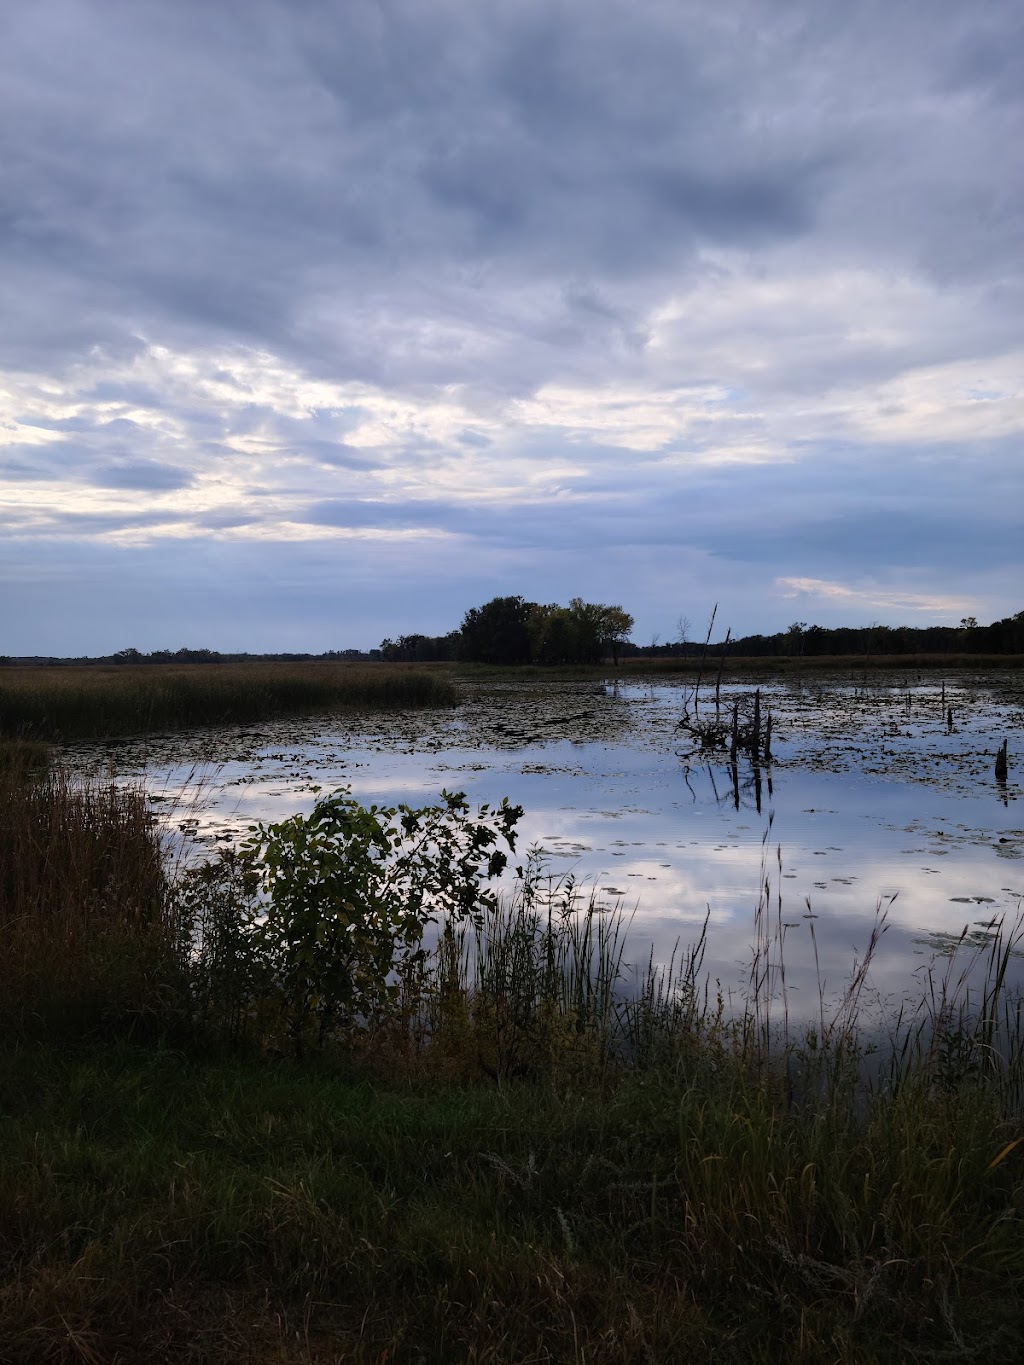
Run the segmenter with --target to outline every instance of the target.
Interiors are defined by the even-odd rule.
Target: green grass
[[[0,735],[36,740],[105,738],[200,725],[259,721],[280,716],[350,708],[387,709],[454,705],[458,695],[447,672],[399,665],[253,663],[241,665],[225,664],[42,668],[12,668],[0,670]]]
[[[1015,1359],[1024,1328],[1024,1019],[1005,981],[1021,929],[994,935],[977,957],[972,997],[955,958],[872,1044],[860,1023],[872,943],[842,1002],[810,1023],[787,1018],[781,985],[781,910],[757,907],[749,999],[734,1016],[702,992],[700,941],[667,973],[652,968],[630,996],[621,992],[622,923],[575,902],[568,887],[546,899],[528,884],[517,898],[446,935],[372,1034],[353,1023],[312,1059],[284,1056],[281,1032],[251,1028],[236,1047],[191,1012],[195,979],[219,988],[174,920],[174,906],[141,792],[71,784],[57,769],[34,775],[11,763],[0,786],[0,931],[0,1362],[288,1362],[581,1362],[650,1365],[702,1358],[726,1362],[866,1362]]]
[[[605,1078],[604,1084],[442,1084],[432,1075],[234,1058],[201,1060],[170,1050],[115,1044],[77,1053],[27,1045],[3,1053],[0,1104],[0,1360],[9,1361],[502,1361],[674,1362],[693,1357],[735,1362],[1013,1359],[1024,1327],[1024,1183],[1017,1153],[990,1169],[1010,1131],[984,1095],[971,1088],[937,1096],[923,1085],[875,1102],[862,1118],[835,1104],[803,1109],[729,1058]]]

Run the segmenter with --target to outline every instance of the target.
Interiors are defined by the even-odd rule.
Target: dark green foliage
[[[1024,610],[1010,617],[994,622],[987,627],[978,627],[976,631],[969,631],[969,652],[990,652],[1024,654]]]
[[[870,659],[935,655],[955,656],[1024,655],[1024,611],[984,627],[971,618],[963,618],[959,626],[895,627],[877,624],[866,627],[824,627],[795,621],[785,631],[767,635],[755,634],[734,639],[728,646],[729,658]],[[689,642],[646,647],[627,646],[626,653],[658,657],[692,658],[701,655],[702,645]],[[710,644],[708,653],[715,658],[727,648],[723,642]]]
[[[556,665],[599,663],[610,650],[617,663],[618,651],[633,627],[633,618],[620,607],[586,603],[580,598],[574,598],[566,609],[555,604],[532,607],[529,622],[533,662]]]
[[[520,596],[494,598],[482,607],[470,609],[465,615],[461,628],[459,657],[464,660],[495,665],[515,665],[529,662],[531,657],[531,644],[528,624],[533,605]]]
[[[395,641],[386,638],[380,645],[380,655],[384,662],[405,663],[445,662],[459,658],[460,632],[454,631],[442,637],[432,637],[421,634],[403,635]]]
[[[234,1038],[258,1024],[265,1041],[280,1031],[299,1052],[311,1040],[321,1045],[332,1033],[371,1028],[394,1017],[411,976],[424,960],[424,929],[441,918],[450,926],[496,907],[495,893],[485,884],[504,870],[508,858],[500,844],[512,850],[521,809],[504,802],[493,810],[484,804],[473,816],[462,794],[442,792],[440,803],[422,808],[362,806],[345,790],[320,799],[310,814],[256,827],[239,851],[186,875],[178,886],[176,916],[186,972],[194,979],[193,1004],[205,1026],[220,1024]]]
[[[520,597],[503,597],[467,612],[460,633],[459,657],[464,660],[495,665],[519,665],[532,662],[541,665],[598,664],[610,650],[617,659],[619,647],[633,629],[633,619],[620,607],[588,603],[574,597],[567,608],[554,604],[544,606],[526,601]]]
[[[533,607],[529,621],[533,661],[540,664],[560,665],[571,664],[594,664],[600,662],[603,655],[603,644],[596,619],[579,599],[567,609],[554,604]]]

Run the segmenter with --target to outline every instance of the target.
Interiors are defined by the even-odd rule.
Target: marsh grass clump
[[[0,669],[0,735],[33,740],[104,738],[203,725],[254,722],[279,716],[349,709],[391,709],[452,706],[458,698],[447,672],[394,665],[250,663],[230,664],[28,668]]]
[[[4,948],[0,958],[0,1020],[7,1028],[51,1028],[73,1033],[121,1019],[160,1015],[174,969],[172,948],[165,921],[167,867],[141,788],[79,783],[60,767],[46,767],[42,745],[7,746],[0,768],[0,932]]]
[[[616,1011],[619,1005],[626,923],[624,916],[599,912],[591,898],[581,905],[572,879],[553,884],[528,866],[514,894],[458,925],[446,923],[418,979],[413,1004],[415,1035],[429,1065],[451,1066],[472,1077],[486,1076],[499,1085],[514,1079],[584,1076],[597,1081],[611,1063],[617,1043]]]
[[[0,736],[0,780],[22,779],[43,774],[50,767],[52,760],[52,751],[50,745],[42,741],[4,738]]]

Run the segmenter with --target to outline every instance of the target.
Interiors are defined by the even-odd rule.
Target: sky
[[[370,647],[405,632],[444,633],[494,595],[619,603],[635,616],[637,643],[701,636],[713,605],[734,634],[783,630],[793,620],[839,625],[986,622],[1024,609],[1024,5],[1005,0],[393,0],[8,0],[0,8],[0,654],[100,654],[122,649],[320,650]]]

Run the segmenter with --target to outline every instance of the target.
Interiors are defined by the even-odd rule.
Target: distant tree
[[[563,663],[590,664],[599,662],[610,649],[617,663],[620,646],[626,641],[633,628],[633,618],[620,607],[585,602],[581,597],[574,597],[566,609],[555,604],[533,607],[529,623],[534,662],[556,664]]]
[[[469,661],[503,665],[528,663],[531,658],[530,615],[536,604],[530,603],[520,596],[496,597],[479,608],[472,608],[466,613],[460,630],[459,657]]]
[[[636,653],[638,648],[629,642],[635,620],[621,605],[592,603],[575,596],[567,605],[533,603],[520,596],[502,596],[467,611],[460,629],[440,638],[412,634],[382,641],[379,656],[393,662],[456,659],[509,666],[531,662],[548,665],[569,664],[594,664],[611,654],[617,666],[621,651]]]
[[[197,649],[184,647],[175,651],[173,657],[176,661],[198,663],[212,663],[221,661],[221,654],[208,648],[201,648]]]
[[[421,634],[402,635],[396,642],[385,638],[380,647],[382,658],[387,662],[411,662],[420,661],[428,657],[430,643],[429,638]]]
[[[634,627],[634,618],[619,605],[601,607],[600,627],[603,645],[611,650],[615,665],[618,665],[620,647],[627,642]]]
[[[440,637],[432,637],[421,634],[402,635],[396,642],[389,639],[382,641],[379,653],[385,662],[429,662],[450,660],[456,657],[458,638],[458,632],[453,632],[448,635]]]
[[[541,605],[533,603],[527,623],[533,662],[548,665],[556,665],[574,662],[575,642],[572,615],[567,609],[556,604]]]
[[[588,603],[578,596],[570,600],[568,611],[572,622],[573,644],[573,657],[572,662],[581,664],[596,663],[602,658],[604,639],[604,613],[606,609],[598,604]]]
[[[1024,610],[1014,615],[992,623],[989,627],[984,629],[985,641],[985,648],[993,652],[1014,653],[1024,653]]]
[[[978,652],[984,649],[986,643],[985,636],[989,633],[980,628],[976,617],[972,615],[961,617],[959,625],[959,647],[969,652]]]

